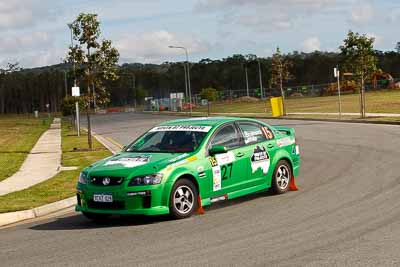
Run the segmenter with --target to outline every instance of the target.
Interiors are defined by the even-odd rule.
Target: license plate
[[[93,201],[96,202],[113,202],[113,196],[110,194],[94,194],[93,197]]]

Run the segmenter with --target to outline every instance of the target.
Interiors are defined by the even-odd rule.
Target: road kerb
[[[34,219],[35,218],[35,214],[33,211],[33,209],[29,210],[17,211],[14,212],[2,213],[0,215],[0,227],[3,226],[30,219]]]

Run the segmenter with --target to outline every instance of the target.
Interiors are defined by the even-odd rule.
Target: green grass
[[[70,171],[62,171],[54,177],[48,180],[24,190],[8,194],[0,197],[0,213],[7,212],[29,209],[70,197],[75,195],[77,178],[81,169],[96,161],[111,155],[109,151],[100,144],[97,140],[93,139],[93,145],[94,149],[91,151],[86,151],[87,147],[87,134],[81,132],[81,136],[77,137],[75,132],[70,128],[69,123],[62,123],[62,166],[78,166],[78,170]],[[74,151],[75,147],[79,150]]]
[[[50,119],[37,119],[30,115],[2,115],[0,118],[0,170],[1,168],[0,177],[0,181],[9,177],[18,171],[28,154],[44,131],[46,131],[49,127]]]
[[[288,113],[293,112],[338,112],[338,96],[326,96],[324,97],[304,97],[288,98],[286,104]],[[373,113],[400,113],[400,90],[385,90],[366,93],[366,111]],[[210,111],[212,113],[259,113],[270,117],[271,111],[269,101],[258,101],[260,102],[249,103],[237,102],[229,103],[225,102],[221,103],[212,103]],[[359,94],[353,94],[351,95],[342,95],[342,112],[359,112]],[[201,107],[194,109],[194,111],[207,112],[207,107]]]

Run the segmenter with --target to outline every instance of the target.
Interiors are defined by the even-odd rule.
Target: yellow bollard
[[[282,97],[273,97],[271,98],[270,99],[271,108],[272,112],[272,116],[275,117],[283,116],[283,104]]]

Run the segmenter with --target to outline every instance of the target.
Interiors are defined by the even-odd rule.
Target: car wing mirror
[[[212,146],[209,150],[209,154],[212,156],[218,154],[225,153],[227,152],[227,148],[224,146],[214,145],[216,146]]]

